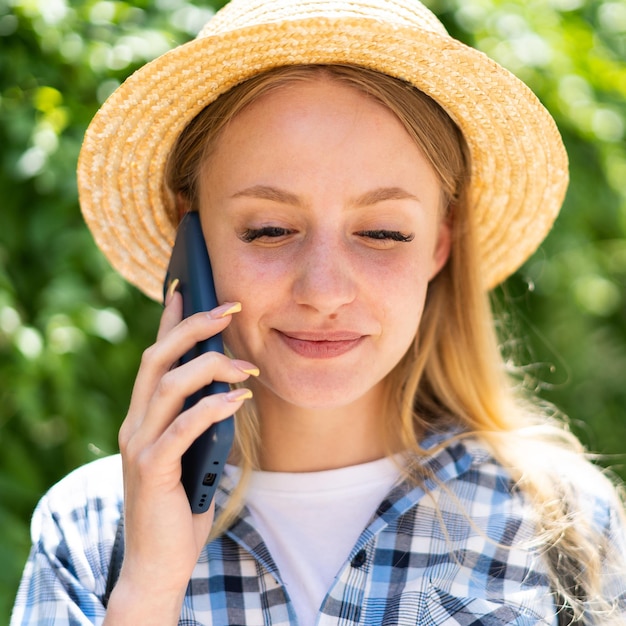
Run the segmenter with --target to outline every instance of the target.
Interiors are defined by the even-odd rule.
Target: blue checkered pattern
[[[426,462],[432,476],[422,488],[403,482],[386,496],[338,573],[321,606],[317,622],[318,626],[377,626],[392,625],[449,626],[556,625],[555,607],[545,574],[545,564],[534,540],[534,514],[504,470],[475,442],[455,442],[433,453]],[[109,560],[122,500],[121,462],[118,457],[108,457],[79,469],[53,488],[40,502],[33,519],[33,548],[25,570],[10,625],[75,626],[102,623],[105,613],[102,603]],[[285,626],[298,624],[294,610],[275,563],[245,509],[227,534],[206,546],[196,566],[186,594],[179,625]],[[591,518],[626,561],[626,537],[609,502],[592,491],[587,496]],[[626,624],[626,582],[622,576],[607,580],[607,597],[622,598]],[[217,505],[222,507],[232,487],[225,478],[217,496]]]

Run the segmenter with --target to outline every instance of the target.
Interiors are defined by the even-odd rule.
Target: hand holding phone
[[[177,289],[181,293],[183,302],[183,317],[188,317],[198,312],[211,310],[218,305],[208,253],[197,212],[188,212],[180,222],[164,284],[164,300],[170,283],[177,278],[180,282]],[[182,481],[193,513],[202,513],[207,511],[213,498],[231,448],[234,436],[234,419],[232,416],[213,425],[194,441],[182,458]],[[222,338],[219,334],[199,343],[182,357],[180,363],[185,363],[208,351],[224,353]],[[186,399],[183,410],[193,406],[204,396],[229,391],[229,384],[218,381],[214,381]]]

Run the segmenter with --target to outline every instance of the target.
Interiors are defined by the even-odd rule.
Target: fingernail
[[[178,278],[174,278],[176,279],[171,280],[168,287],[165,300],[165,304],[167,305],[171,300],[180,282]]]
[[[233,402],[238,402],[242,400],[246,400],[253,397],[252,391],[246,388],[239,388],[226,393],[226,397],[228,401]]]
[[[210,317],[217,319],[225,317],[234,313],[240,312],[242,307],[240,302],[236,302],[234,303],[226,303],[219,306],[209,312]]]
[[[240,360],[232,360],[235,367],[244,373],[254,377],[259,376],[260,372],[259,368],[248,362]]]

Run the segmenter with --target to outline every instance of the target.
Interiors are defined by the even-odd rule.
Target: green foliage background
[[[73,468],[100,455],[116,452],[116,431],[124,415],[141,352],[153,339],[161,308],[116,277],[99,252],[82,221],[77,201],[75,165],[84,130],[100,103],[136,67],[195,34],[218,4],[177,0],[99,1],[85,0],[0,0],[0,523],[0,623],[6,623],[29,546],[28,521],[36,501],[49,486]],[[514,309],[524,358],[542,396],[558,404],[571,418],[573,426],[590,447],[606,455],[603,461],[621,473],[626,436],[626,291],[626,3],[606,0],[431,0],[430,4],[455,36],[481,49],[524,79],[553,113],[564,136],[571,159],[572,183],[558,225],[537,254],[496,295]]]

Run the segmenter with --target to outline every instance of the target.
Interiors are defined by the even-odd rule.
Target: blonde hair
[[[538,539],[545,548],[551,586],[577,619],[583,615],[586,623],[610,624],[611,600],[603,597],[602,574],[611,555],[602,551],[605,539],[580,512],[575,486],[553,461],[557,458],[589,475],[589,464],[579,443],[548,410],[535,402],[504,360],[488,295],[481,282],[473,224],[467,193],[471,170],[470,155],[458,128],[437,103],[409,84],[374,71],[348,66],[296,66],[279,68],[254,77],[225,93],[195,118],[180,137],[168,162],[167,181],[170,188],[191,210],[197,209],[197,177],[224,128],[241,110],[262,95],[287,84],[324,77],[347,84],[384,104],[399,118],[440,178],[453,231],[452,253],[448,262],[430,285],[423,316],[412,347],[388,376],[389,406],[386,430],[388,449],[405,449],[410,457],[426,455],[419,443],[424,431],[450,422],[461,426],[463,437],[479,437],[534,505],[538,521]],[[238,415],[235,447],[242,470],[242,480],[214,527],[212,536],[223,533],[241,509],[247,476],[258,467],[259,429],[255,410],[245,409]],[[410,469],[419,471],[420,464],[412,464]]]

